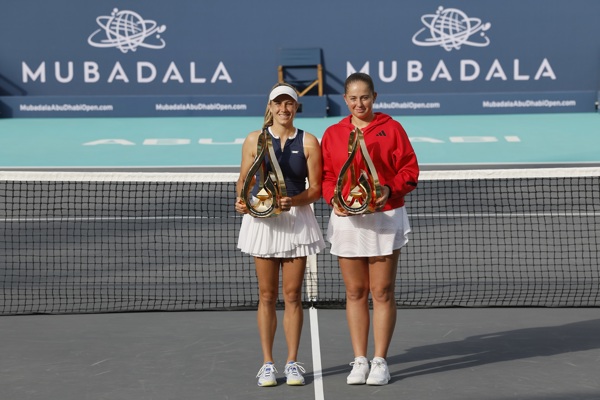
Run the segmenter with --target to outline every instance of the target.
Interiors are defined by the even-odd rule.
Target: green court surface
[[[170,168],[174,167],[232,169],[239,165],[242,142],[247,133],[262,126],[262,117],[175,117],[169,118],[96,118],[0,119],[0,168]],[[600,164],[600,113],[580,113],[576,114],[536,114],[457,116],[403,116],[394,118],[402,123],[409,135],[422,166],[432,169],[459,166],[465,167],[532,165],[587,165]],[[296,126],[320,138],[327,127],[342,118],[307,118],[297,117]]]

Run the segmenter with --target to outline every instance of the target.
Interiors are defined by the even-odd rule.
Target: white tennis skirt
[[[392,254],[394,250],[401,249],[408,241],[408,235],[411,230],[405,206],[392,210],[367,214],[342,217],[335,215],[332,210],[327,231],[327,240],[332,244],[330,253],[342,257],[366,257],[388,255]]]
[[[293,258],[302,257],[318,253],[326,247],[321,230],[317,222],[313,211],[310,205],[305,206],[292,207],[290,211],[283,212],[276,216],[267,218],[255,218],[248,214],[244,215],[239,235],[237,247],[243,252],[254,256],[268,258]]]

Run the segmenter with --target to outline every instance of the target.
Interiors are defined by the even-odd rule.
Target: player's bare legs
[[[263,355],[264,363],[273,361],[273,346],[275,334],[277,326],[276,305],[278,296],[279,278],[279,271],[280,259],[274,259],[255,257],[255,264],[259,287],[259,301],[257,315],[257,321],[260,339]]]
[[[392,255],[375,257],[369,257],[369,278],[371,295],[373,302],[373,321],[374,347],[374,357],[386,358],[396,324],[397,309],[394,295],[397,266],[400,253],[398,248]]]
[[[303,323],[302,292],[302,287],[306,265],[306,257],[290,259],[284,259],[282,263],[282,273],[283,279],[282,288],[285,305],[283,321],[283,325],[288,349],[287,361],[297,361],[298,351]]]
[[[339,257],[339,263],[346,287],[346,313],[355,360],[350,364],[354,367],[347,378],[347,384],[356,384],[383,385],[388,383],[390,378],[389,370],[385,359],[390,345],[396,322],[395,281],[400,250],[396,250],[392,255],[371,257],[353,258],[347,258]],[[369,292],[373,303],[373,325],[375,348],[370,370],[366,356],[368,341],[370,320],[369,303]]]
[[[369,296],[369,266],[367,258],[351,258],[339,257],[339,262],[346,289],[346,313],[353,351],[355,357],[366,356],[370,323],[369,306],[368,300]]]

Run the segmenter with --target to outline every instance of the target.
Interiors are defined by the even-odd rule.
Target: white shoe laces
[[[303,369],[305,368],[301,366],[301,363],[297,362],[292,362],[294,363],[290,363],[286,364],[285,370],[284,374],[300,375],[297,370],[299,370],[303,373],[307,372]]]
[[[372,368],[384,368],[386,365],[386,363],[382,361],[378,360],[374,360],[371,362]]]
[[[273,372],[276,373],[278,372],[273,364],[264,364],[259,371],[256,377],[258,378],[262,376],[266,377],[272,374]]]
[[[369,376],[385,378],[387,380],[389,380],[389,373],[386,361],[385,360],[381,360],[377,359],[379,360],[372,360],[371,363],[371,374],[374,374]]]
[[[356,361],[356,360],[349,363],[349,365],[353,366],[353,370],[359,368],[363,365],[368,365],[368,362],[366,362],[361,359],[362,360]]]

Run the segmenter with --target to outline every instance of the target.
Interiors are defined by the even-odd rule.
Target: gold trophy
[[[340,208],[353,215],[372,213],[376,210],[375,202],[382,194],[381,186],[378,177],[377,172],[368,153],[362,132],[359,128],[355,128],[350,134],[348,145],[348,159],[341,168],[340,172],[334,192],[334,202]],[[359,151],[367,168],[366,170],[361,169],[358,176],[355,168],[354,161]],[[350,191],[345,199],[342,191],[347,185],[349,181]]]
[[[243,183],[242,192],[240,196],[243,200],[248,210],[249,214],[255,217],[265,218],[275,216],[281,212],[278,200],[282,197],[287,197],[285,182],[273,148],[271,136],[268,132],[267,127],[264,127],[258,138],[257,147],[257,155],[246,176]],[[258,171],[258,191],[255,196],[252,196],[251,190],[255,184],[255,176]],[[271,171],[267,171],[267,158],[271,167]]]

